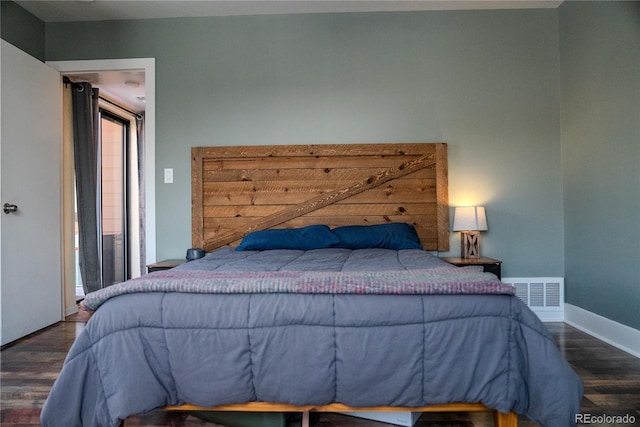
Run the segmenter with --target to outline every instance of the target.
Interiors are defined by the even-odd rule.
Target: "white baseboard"
[[[554,310],[546,311],[539,309],[532,308],[532,310],[538,317],[542,322],[565,322],[565,314],[563,310],[561,311]]]
[[[640,330],[635,329],[573,305],[569,304],[565,304],[565,323],[599,339],[634,356],[640,358]]]
[[[79,310],[77,305],[74,305],[74,306],[66,308],[65,311],[65,317],[73,314],[77,313]]]

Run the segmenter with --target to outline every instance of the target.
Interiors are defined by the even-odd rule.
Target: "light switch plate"
[[[173,168],[165,168],[164,171],[164,183],[173,183]]]

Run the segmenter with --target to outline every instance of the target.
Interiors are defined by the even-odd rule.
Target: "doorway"
[[[140,160],[144,168],[143,180],[145,188],[143,201],[145,206],[144,223],[145,234],[144,239],[144,249],[140,257],[148,264],[156,261],[155,232],[155,58],[136,58],[134,59],[95,60],[65,61],[50,61],[46,63],[63,74],[98,73],[117,71],[122,73],[133,72],[144,72],[145,101],[144,105],[145,115],[144,155]],[[74,241],[70,241],[71,263],[65,260],[64,288],[65,316],[77,312],[76,297],[76,272],[73,253]],[[73,227],[74,218],[73,185],[70,185],[71,191],[67,204],[70,205],[68,216],[71,222],[69,227]],[[129,233],[136,233],[137,227],[130,226]],[[134,179],[129,172],[128,178],[130,183]],[[128,200],[130,206],[136,202]],[[73,183],[73,177],[68,181]],[[128,274],[132,274],[131,268]]]
[[[96,231],[97,243],[97,274],[100,287],[105,287],[128,280],[141,274],[144,259],[141,255],[143,228],[141,221],[141,213],[145,209],[140,204],[139,147],[142,142],[138,137],[144,133],[144,105],[116,102],[113,95],[133,97],[142,92],[138,91],[130,93],[119,88],[117,92],[111,92],[114,78],[128,79],[130,85],[135,75],[139,86],[144,83],[144,76],[139,73],[128,73],[124,75],[118,72],[104,73],[65,74],[65,82],[87,82],[99,90],[97,125],[97,158],[95,199],[97,227]],[[75,202],[74,242],[75,298],[79,302],[84,296],[84,289],[80,272],[80,249],[78,242],[86,240],[81,238],[78,223],[78,208]],[[68,186],[76,187],[77,177]],[[65,138],[66,143],[71,143],[71,138]]]

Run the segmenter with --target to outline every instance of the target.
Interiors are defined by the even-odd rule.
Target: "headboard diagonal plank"
[[[408,222],[415,226],[425,250],[447,251],[449,243],[446,143],[403,143],[395,144],[301,145],[287,146],[193,147],[192,152],[192,245],[210,250],[236,242],[249,232],[271,227],[296,227],[320,223],[332,226],[392,222]]]

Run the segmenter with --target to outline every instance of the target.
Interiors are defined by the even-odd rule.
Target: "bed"
[[[506,285],[489,273],[447,265],[431,252],[449,250],[445,143],[304,146],[210,147],[192,149],[192,245],[207,249],[206,257],[168,271],[154,273],[87,295],[86,304],[95,313],[70,351],[40,416],[43,427],[117,426],[129,416],[161,408],[180,410],[300,411],[307,426],[309,411],[460,410],[493,410],[498,426],[516,426],[518,412],[548,427],[573,425],[582,394],[582,384],[559,352],[546,328]]]

